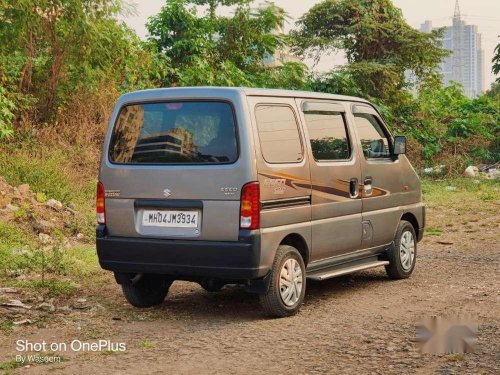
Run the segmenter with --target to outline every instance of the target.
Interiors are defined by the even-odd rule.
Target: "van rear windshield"
[[[234,117],[232,108],[228,103],[211,101],[170,101],[129,105],[122,108],[112,134],[109,151],[110,160],[116,163],[139,164],[210,164],[231,163],[237,160],[238,153]]]

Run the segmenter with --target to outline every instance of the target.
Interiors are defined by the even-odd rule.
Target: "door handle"
[[[358,179],[356,178],[351,178],[349,184],[349,192],[350,198],[354,198],[353,199],[357,198],[359,194],[358,187]]]
[[[363,187],[363,196],[369,196],[372,194],[373,190],[372,186],[373,178],[370,176],[366,176],[364,180]]]

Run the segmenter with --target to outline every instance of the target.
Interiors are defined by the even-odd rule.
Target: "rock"
[[[17,289],[13,288],[5,287],[1,288],[0,289],[0,293],[17,293]]]
[[[13,324],[16,325],[21,325],[30,324],[33,322],[29,319],[23,319],[25,320],[18,321],[14,321]]]
[[[87,299],[85,298],[80,298],[75,301],[77,302],[72,305],[71,304],[71,308],[80,310],[84,310],[91,309],[92,306],[87,303]]]
[[[491,169],[489,169],[486,173],[486,177],[489,179],[495,179],[500,178],[500,170],[495,168]]]
[[[17,308],[31,309],[31,306],[27,305],[23,303],[19,300],[10,300],[9,302],[5,303],[1,303],[2,306]]]
[[[76,304],[71,306],[73,309],[82,310],[87,310],[91,309],[91,306],[90,305],[80,304]]]
[[[53,312],[55,311],[55,307],[51,301],[47,302],[45,302],[40,304],[37,306],[37,310],[42,310],[48,312]]]
[[[24,195],[28,194],[30,191],[30,189],[29,184],[22,184],[17,187],[19,194]]]
[[[77,233],[76,238],[80,240],[84,238],[84,235],[81,233]]]
[[[39,233],[39,241],[43,244],[47,244],[51,243],[52,239],[51,238],[48,234],[43,233]]]
[[[0,208],[2,207],[6,207],[7,205],[11,204],[11,198],[7,196],[0,196]]]
[[[453,242],[447,241],[437,241],[438,244],[445,245],[453,245]]]
[[[11,204],[7,204],[6,207],[6,209],[10,211],[15,212],[19,210],[19,207],[16,206]]]
[[[51,233],[53,228],[54,228],[54,224],[46,220],[40,219],[35,221],[34,225],[33,223],[33,228],[36,232],[40,233],[49,234]]]
[[[425,175],[429,175],[433,174],[434,170],[435,169],[431,167],[429,168],[425,168],[423,171],[423,172]]]
[[[479,176],[479,169],[475,166],[469,166],[465,169],[464,174],[465,176],[469,177],[474,178]]]
[[[46,203],[46,205],[56,210],[61,210],[63,207],[62,203],[60,201],[53,199],[49,199]]]

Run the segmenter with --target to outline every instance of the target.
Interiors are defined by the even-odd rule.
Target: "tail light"
[[[104,185],[100,182],[98,182],[97,186],[96,203],[97,223],[100,224],[105,224],[105,192]]]
[[[240,215],[240,229],[249,229],[251,230],[260,228],[260,188],[258,182],[252,182],[244,185],[241,192]]]

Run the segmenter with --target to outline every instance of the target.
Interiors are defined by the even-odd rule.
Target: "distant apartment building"
[[[290,62],[294,62],[298,63],[302,62],[302,58],[293,53],[289,47],[285,45],[275,50],[274,54],[266,53],[265,54],[262,60],[263,64],[273,67],[280,66],[284,63]],[[277,26],[275,30],[273,30],[273,34],[278,35],[284,34],[284,23]],[[267,4],[263,3],[256,8],[267,6]]]
[[[484,50],[482,48],[481,36],[476,25],[468,25],[461,18],[459,5],[457,0],[453,20],[452,26],[445,28],[445,32],[443,38],[443,48],[453,52],[449,57],[445,58],[441,64],[440,69],[443,76],[443,84],[449,87],[451,80],[460,83],[464,89],[464,94],[470,98],[474,98],[484,92],[485,86]],[[431,21],[427,21],[419,28],[423,32],[431,32],[433,28]]]

